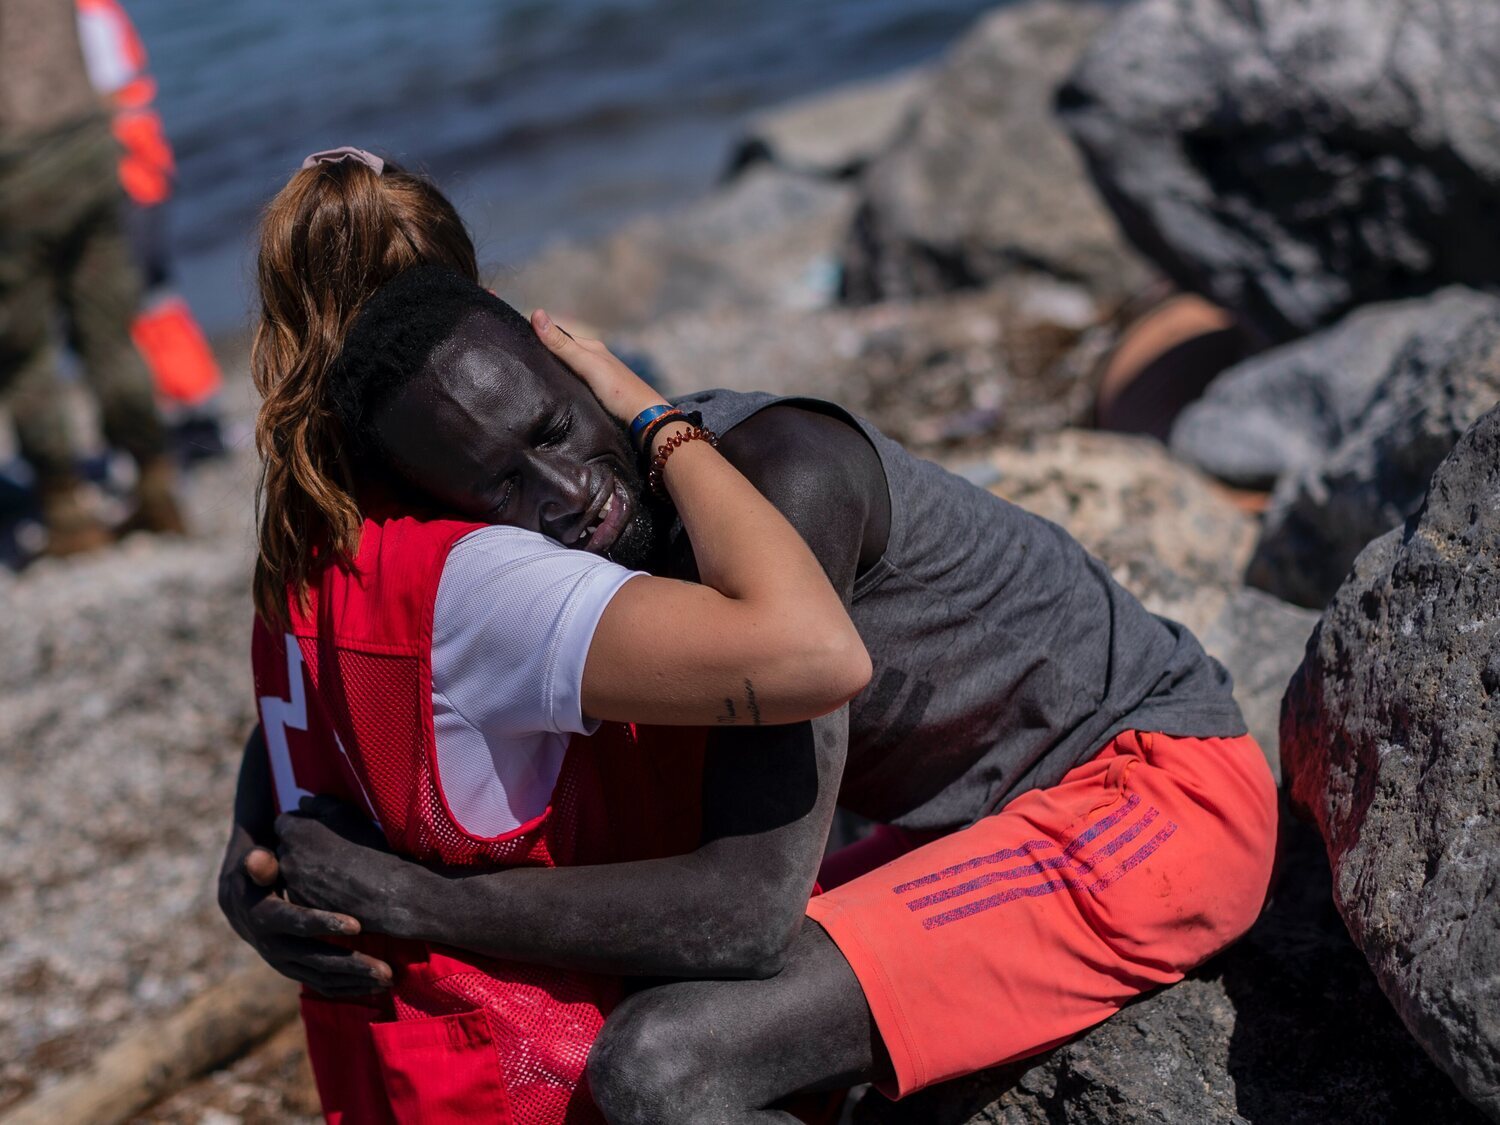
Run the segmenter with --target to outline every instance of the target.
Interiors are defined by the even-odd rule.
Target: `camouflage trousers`
[[[103,118],[87,120],[23,144],[0,143],[0,401],[11,413],[21,451],[43,482],[69,474],[74,456],[73,434],[59,383],[53,328],[58,313],[99,405],[105,439],[143,461],[166,451],[166,440],[149,370],[130,338],[130,324],[140,302],[142,288],[121,229],[122,192],[116,177],[116,146]]]

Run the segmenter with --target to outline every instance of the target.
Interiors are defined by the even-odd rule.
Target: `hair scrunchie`
[[[300,167],[304,169],[312,168],[319,164],[337,164],[349,159],[366,165],[378,175],[383,173],[385,163],[382,158],[364,150],[350,146],[341,147],[312,153],[305,158]]]

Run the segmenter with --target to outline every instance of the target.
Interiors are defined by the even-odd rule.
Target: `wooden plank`
[[[239,971],[200,994],[177,1012],[127,1031],[86,1069],[31,1097],[0,1117],[1,1125],[117,1125],[199,1075],[232,1060],[298,1015],[297,986],[261,963]]]

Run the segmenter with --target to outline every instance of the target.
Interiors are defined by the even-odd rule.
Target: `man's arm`
[[[808,724],[714,731],[704,770],[704,843],[687,856],[592,867],[517,870],[458,876],[440,873],[355,844],[356,820],[346,812],[319,818],[288,816],[279,821],[284,874],[300,899],[359,916],[369,928],[519,960],[627,974],[704,977],[763,976],[776,972],[798,929],[826,840],[847,749],[846,709]],[[885,478],[877,457],[865,438],[839,420],[778,406],[735,428],[722,444],[726,454],[798,528],[847,602],[857,573],[883,551],[889,516]]]
[[[716,821],[700,848],[686,855],[590,867],[528,868],[465,874],[435,871],[359,842],[360,816],[351,806],[314,800],[307,805],[317,814],[280,817],[283,870],[296,896],[320,905],[347,904],[372,931],[429,941],[508,959],[627,975],[687,977],[756,977],[774,975],[800,924],[831,819],[846,731],[843,711],[814,723],[715,731],[708,751],[705,822]]]

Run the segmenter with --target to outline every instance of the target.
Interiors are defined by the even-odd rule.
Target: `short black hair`
[[[435,350],[452,335],[462,321],[476,313],[491,315],[522,353],[542,348],[526,318],[503,300],[448,267],[427,264],[407,269],[387,282],[367,300],[347,334],[338,358],[329,371],[328,400],[345,434],[356,452],[369,452],[379,447],[373,435],[373,417],[390,398],[421,372]]]

